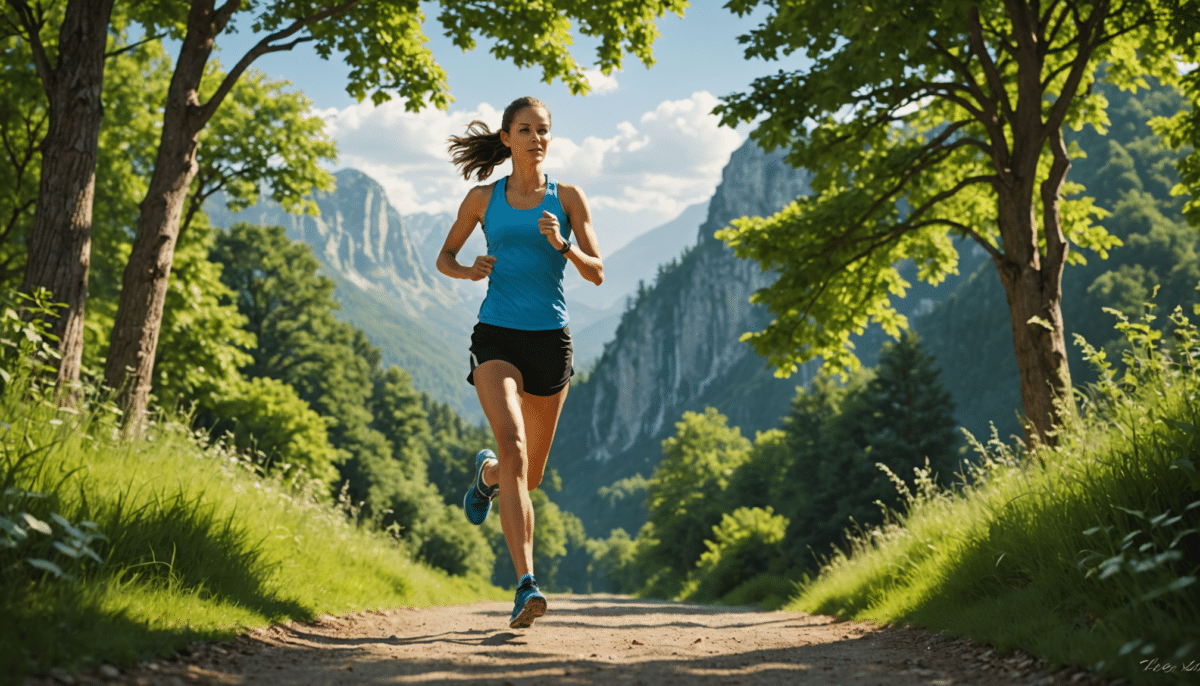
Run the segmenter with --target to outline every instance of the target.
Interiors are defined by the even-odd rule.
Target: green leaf
[[[1142,595],[1140,599],[1143,601],[1153,600],[1166,594],[1180,591],[1193,585],[1197,580],[1197,576],[1183,576],[1174,580],[1170,583],[1164,586],[1154,589]]]
[[[57,577],[62,578],[70,578],[57,564],[47,560],[39,558],[27,558],[26,560],[31,566],[53,574]]]
[[[47,535],[53,535],[52,528],[45,522],[25,512],[21,512],[18,516],[22,519],[29,528],[40,533]]]

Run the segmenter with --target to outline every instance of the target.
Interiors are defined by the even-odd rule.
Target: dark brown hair
[[[494,132],[483,121],[475,120],[468,124],[466,136],[450,136],[448,149],[453,163],[468,181],[474,173],[478,181],[482,181],[489,177],[495,167],[501,163],[511,155],[511,150],[501,142],[500,131],[510,132],[512,122],[516,114],[527,107],[539,107],[550,115],[548,107],[537,98],[526,96],[515,100],[507,106],[503,114],[500,129]]]

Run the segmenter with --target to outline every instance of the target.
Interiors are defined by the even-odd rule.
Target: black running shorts
[[[477,366],[487,361],[502,360],[514,365],[521,374],[525,393],[538,396],[553,396],[569,384],[573,371],[573,348],[569,327],[561,329],[528,331],[496,326],[480,322],[475,325],[471,338],[470,355],[471,372],[466,380],[474,386],[473,372]]]

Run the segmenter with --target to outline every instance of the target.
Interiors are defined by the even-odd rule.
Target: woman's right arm
[[[469,192],[461,205],[457,216],[438,255],[436,266],[438,271],[452,278],[468,279],[478,281],[489,275],[496,258],[488,255],[477,256],[470,266],[462,265],[456,257],[477,224],[481,223],[491,194],[491,185],[475,187]]]

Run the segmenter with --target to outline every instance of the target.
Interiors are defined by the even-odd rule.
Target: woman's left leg
[[[532,491],[539,486],[542,480],[548,457],[562,409],[569,390],[569,384],[556,394],[551,396],[537,396],[522,392],[522,409],[529,462],[528,467],[528,490]]]

